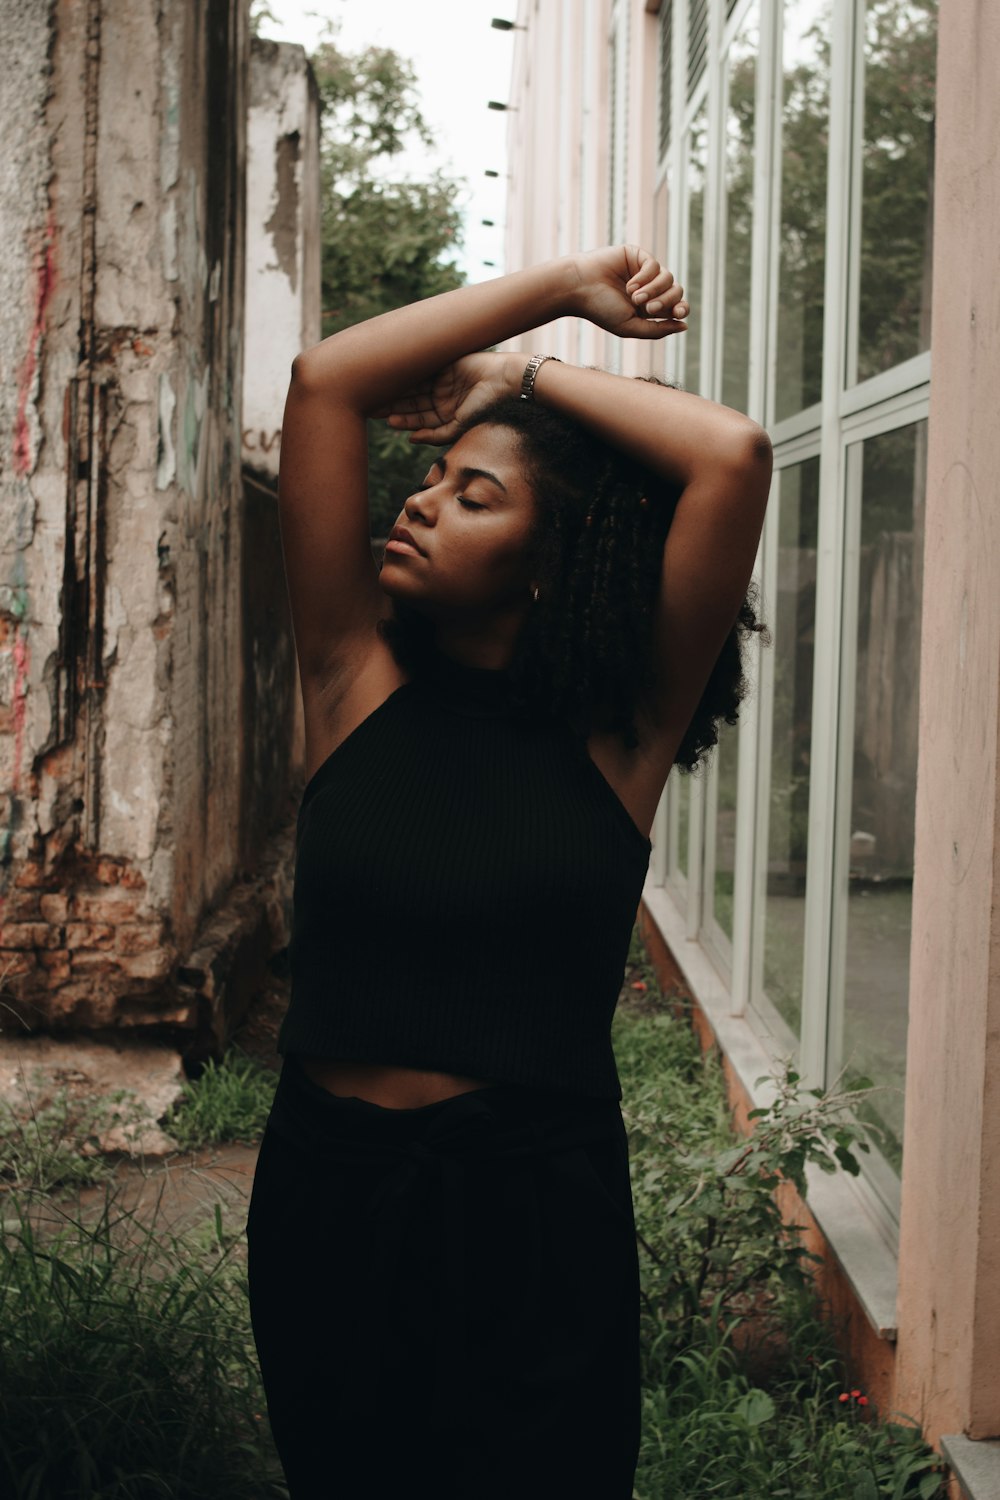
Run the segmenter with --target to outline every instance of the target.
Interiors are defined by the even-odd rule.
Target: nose
[[[428,498],[431,493],[431,490],[421,490],[409,496],[404,503],[403,512],[407,520],[418,520],[425,525],[431,524],[433,515],[433,502],[429,503]]]

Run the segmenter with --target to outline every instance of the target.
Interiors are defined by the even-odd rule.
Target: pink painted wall
[[[1000,279],[996,272],[1000,231],[1000,109],[996,65],[1000,52],[1000,9],[979,0],[941,0],[934,235],[933,367],[929,438],[907,1084],[901,1232],[897,1404],[920,1415],[930,1436],[961,1432],[973,1438],[1000,1438],[1000,803],[997,772],[1000,729],[1000,431],[996,418],[1000,381]]]

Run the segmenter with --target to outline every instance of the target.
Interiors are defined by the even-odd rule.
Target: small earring
[[[539,589],[537,585],[534,585],[532,592],[532,598],[533,602],[537,603],[539,596]]]

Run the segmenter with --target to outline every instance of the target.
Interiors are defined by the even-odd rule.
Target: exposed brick
[[[146,878],[137,868],[130,866],[122,866],[120,874],[120,886],[130,889],[146,889]]]
[[[69,915],[69,904],[67,896],[62,893],[45,893],[40,896],[39,901],[40,914],[46,921],[58,924],[65,923]]]
[[[116,969],[117,965],[113,954],[105,951],[75,950],[72,954],[72,966],[74,975],[85,973],[92,974],[112,974]]]
[[[120,970],[132,978],[141,979],[163,979],[170,973],[173,962],[173,955],[170,950],[163,948],[131,957],[123,957],[120,962]]]
[[[67,960],[51,966],[46,966],[44,983],[50,988],[62,986],[72,978],[70,965]]]
[[[63,1024],[72,1021],[74,1027],[96,1027],[113,1024],[115,1019],[116,998],[113,993],[103,988],[96,989],[89,980],[68,983],[55,990],[48,1000],[50,1019]]]
[[[70,956],[69,950],[64,947],[40,951],[37,956],[41,967],[48,969],[56,968],[61,964],[68,963]]]
[[[15,878],[15,885],[20,888],[31,889],[43,887],[48,877],[43,865],[28,861],[20,870]]]
[[[116,924],[134,918],[141,904],[138,897],[130,895],[116,887],[109,887],[96,892],[78,892],[73,895],[70,904],[70,911],[73,918],[91,922]]]
[[[115,929],[115,944],[117,951],[124,955],[132,955],[147,952],[161,946],[163,939],[162,923],[152,921],[149,925],[139,924],[123,924]]]
[[[23,923],[7,922],[0,925],[0,947],[8,949],[32,949],[38,947],[49,946],[48,939],[52,929],[43,923],[21,922]]]
[[[68,922],[64,929],[66,947],[72,949],[82,948],[104,950],[114,946],[116,930],[114,926],[104,923]]]
[[[29,950],[12,950],[0,950],[0,985],[9,980],[21,975],[35,971],[37,967],[37,961],[35,953]]]
[[[99,859],[96,864],[95,875],[98,882],[105,885],[118,885],[122,872],[122,866],[109,859]]]
[[[37,920],[41,915],[40,900],[46,899],[36,890],[25,890],[11,889],[0,900],[0,918],[5,921],[16,922]]]
[[[169,1025],[193,1029],[198,1025],[198,1007],[196,1003],[174,1006],[169,1009],[159,1009],[152,1005],[148,996],[131,997],[123,997],[123,1003],[132,1002],[129,1009],[120,1009],[115,1017],[116,1024],[122,1027],[135,1027],[147,1024]]]

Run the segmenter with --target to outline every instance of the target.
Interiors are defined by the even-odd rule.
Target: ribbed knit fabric
[[[438,652],[427,672],[398,688],[339,744],[306,784],[298,816],[291,958],[292,997],[278,1037],[278,1052],[421,1068],[614,1099],[623,1096],[609,1034],[651,847],[587,752],[585,740],[567,727],[526,725],[511,713],[507,673],[468,666]]]

